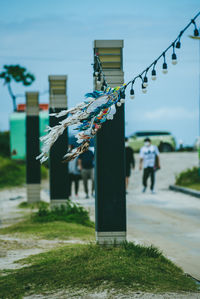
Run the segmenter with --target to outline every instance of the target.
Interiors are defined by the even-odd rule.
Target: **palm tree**
[[[13,110],[15,111],[17,110],[16,101],[17,95],[14,94],[12,89],[11,86],[11,82],[13,81],[17,82],[21,82],[24,86],[28,86],[32,84],[35,79],[34,75],[30,73],[27,72],[26,68],[22,67],[19,65],[5,65],[3,66],[3,70],[0,74],[0,79],[2,79],[4,80],[4,84],[7,85],[8,91],[12,99],[13,103]]]

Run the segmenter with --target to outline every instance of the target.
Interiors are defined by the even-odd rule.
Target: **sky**
[[[26,67],[36,78],[35,82],[29,87],[24,87],[20,84],[12,84],[15,93],[23,94],[27,91],[40,91],[40,103],[48,102],[48,75],[68,75],[67,89],[68,99],[68,106],[72,107],[84,99],[84,94],[93,90],[92,64],[93,60],[93,40],[98,39],[124,39],[123,60],[123,67],[126,83],[142,71],[160,55],[177,36],[190,20],[200,9],[199,0],[145,0],[141,1],[135,0],[102,0],[97,2],[90,0],[52,0],[9,0],[5,1],[0,0],[0,38],[1,42],[0,51],[0,73],[4,64],[19,64]],[[171,52],[166,56],[168,64],[168,75],[162,74],[162,61],[157,67],[157,80],[149,83],[147,94],[141,93],[141,86],[137,85],[135,89],[136,96],[134,100],[129,99],[129,91],[126,97],[126,135],[128,136],[139,130],[161,130],[170,131],[179,143],[181,139],[185,145],[193,145],[198,135],[199,101],[200,41],[189,39],[188,35],[193,34],[192,26],[183,36],[181,49],[177,49],[178,64],[174,67],[171,63]],[[9,118],[13,108],[8,92],[2,81],[0,81],[0,131],[9,130]],[[24,103],[25,97],[18,98],[18,103]],[[200,18],[197,19],[198,29],[200,24]]]

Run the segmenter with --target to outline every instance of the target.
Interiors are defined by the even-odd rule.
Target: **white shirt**
[[[155,161],[157,154],[159,157],[159,151],[157,147],[158,146],[152,145],[148,146],[143,146],[140,150],[140,158],[144,159],[143,160],[143,168],[152,167],[156,166],[155,165]]]

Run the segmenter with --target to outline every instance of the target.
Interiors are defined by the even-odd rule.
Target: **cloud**
[[[198,111],[189,111],[185,108],[181,107],[164,107],[151,111],[147,111],[143,113],[143,118],[146,120],[161,120],[165,119],[172,120],[182,119],[189,120],[193,120],[197,118],[198,116]]]

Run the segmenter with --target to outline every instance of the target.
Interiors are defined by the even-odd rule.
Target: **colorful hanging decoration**
[[[106,80],[98,54],[95,55],[94,74],[96,78],[96,83],[100,85],[102,82],[101,90],[86,94],[84,101],[73,108],[66,110],[64,110],[57,114],[55,113],[49,115],[59,118],[65,116],[67,117],[57,125],[53,127],[48,126],[46,130],[48,134],[40,138],[43,142],[42,153],[37,158],[42,163],[48,159],[48,154],[51,147],[68,126],[75,125],[78,132],[76,136],[79,146],[71,151],[66,153],[64,157],[64,161],[69,161],[86,151],[89,147],[90,141],[97,133],[102,126],[103,123],[108,120],[112,120],[116,111],[116,106],[119,107],[125,102],[125,90],[131,83],[130,94],[130,98],[134,100],[135,94],[133,87],[137,78],[141,80],[142,93],[146,93],[148,84],[148,73],[151,69],[151,76],[152,80],[156,80],[156,69],[157,62],[161,59],[163,59],[162,71],[165,75],[167,71],[166,53],[172,48],[172,64],[177,65],[177,57],[174,49],[180,49],[181,45],[180,41],[183,34],[193,23],[194,27],[194,36],[199,36],[199,32],[195,21],[200,15],[200,11],[187,25],[179,34],[175,40],[146,68],[139,74],[127,83],[115,88],[110,88]]]
[[[43,142],[42,153],[36,158],[41,160],[39,161],[42,163],[48,159],[48,154],[51,147],[66,128],[72,125],[77,125],[76,129],[78,132],[76,136],[77,142],[81,145],[67,153],[63,158],[67,161],[73,159],[88,149],[90,142],[91,138],[93,138],[106,120],[112,120],[115,113],[116,113],[116,109],[115,105],[119,102],[124,95],[122,92],[122,87],[118,87],[114,88],[107,88],[106,92],[99,91],[95,91],[91,93],[86,94],[84,102],[79,104],[75,107],[68,110],[64,110],[59,113],[53,113],[49,115],[59,118],[65,116],[67,117],[57,125],[53,127],[48,126],[46,130],[48,134],[40,138]]]

